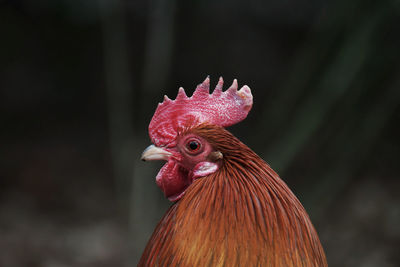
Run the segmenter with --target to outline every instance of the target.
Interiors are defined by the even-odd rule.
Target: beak
[[[161,148],[157,147],[153,145],[148,146],[143,152],[141,156],[141,160],[143,161],[160,160],[168,160],[172,153],[169,152]]]

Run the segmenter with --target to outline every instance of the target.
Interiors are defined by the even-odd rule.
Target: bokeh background
[[[146,129],[157,104],[165,94],[174,98],[180,85],[190,93],[209,74],[214,85],[222,75],[228,87],[234,78],[251,87],[254,95],[254,106],[247,120],[229,129],[266,160],[284,179],[306,207],[319,233],[331,266],[400,266],[400,226],[400,141],[400,1],[338,0],[204,1],[186,0],[122,1],[100,0],[0,0],[0,266],[12,267],[117,266],[135,266],[152,231],[162,215],[170,205],[155,184],[155,177],[162,163],[144,163],[139,160],[142,150],[150,144]]]

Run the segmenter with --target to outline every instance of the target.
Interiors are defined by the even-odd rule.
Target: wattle
[[[176,201],[180,199],[184,194],[186,190],[192,182],[192,178],[190,177],[189,172],[178,164],[173,160],[169,160],[160,170],[156,178],[156,183],[161,189],[164,193],[167,198],[171,201]]]

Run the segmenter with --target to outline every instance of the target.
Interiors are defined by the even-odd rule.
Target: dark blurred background
[[[155,225],[170,205],[155,184],[155,177],[162,163],[143,163],[139,160],[142,150],[150,144],[146,130],[157,104],[165,94],[174,99],[180,85],[190,93],[209,74],[213,85],[223,75],[227,88],[235,77],[240,85],[249,84],[254,96],[254,107],[246,120],[229,129],[265,159],[284,179],[306,207],[319,233],[331,266],[399,266],[400,228],[399,136],[400,100],[400,1],[339,0],[335,1],[308,0],[234,1],[157,0],[153,1],[69,0],[0,0],[0,266],[12,267],[27,266],[61,267],[68,266],[135,266]]]

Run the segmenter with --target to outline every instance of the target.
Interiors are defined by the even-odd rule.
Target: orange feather
[[[223,154],[223,163],[218,171],[208,176],[197,179],[188,188],[183,198],[171,206],[156,228],[143,254],[138,266],[327,266],[325,255],[317,234],[304,208],[288,187],[270,167],[250,149],[222,127],[203,124],[189,131],[206,139],[217,150]]]

